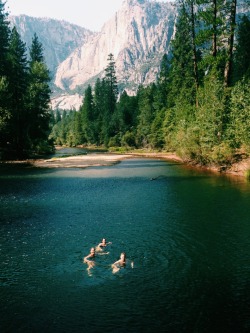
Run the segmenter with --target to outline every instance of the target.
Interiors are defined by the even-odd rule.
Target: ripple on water
[[[1,222],[0,227],[0,258],[2,263],[0,271],[0,292],[1,306],[4,312],[3,326],[6,331],[38,331],[42,329],[47,332],[74,331],[91,333],[100,331],[123,332],[129,327],[134,332],[146,331],[191,332],[215,332],[217,327],[222,332],[235,332],[236,323],[241,333],[247,328],[247,311],[249,304],[249,267],[248,263],[249,251],[249,197],[240,195],[238,188],[231,185],[227,188],[225,179],[222,187],[218,187],[218,178],[211,180],[208,176],[198,176],[162,161],[148,161],[136,159],[127,161],[113,167],[84,170],[57,170],[24,172],[18,176],[4,179],[4,186],[0,187]],[[82,259],[89,253],[90,248],[102,240],[102,236],[112,243],[109,255],[96,258],[96,265],[89,276]],[[110,265],[117,260],[122,251],[126,251],[128,260],[134,260],[134,269],[127,267],[113,275]]]

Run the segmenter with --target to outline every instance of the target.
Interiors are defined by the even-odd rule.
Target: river
[[[113,166],[78,169],[43,169],[21,166],[1,169],[0,180],[0,332],[113,332],[228,333],[244,333],[250,331],[250,264],[249,260],[250,246],[250,185],[241,181],[194,170],[177,163],[154,159],[131,158]],[[92,246],[96,245],[104,238],[113,243],[106,247],[109,254],[95,257],[96,266],[90,272],[82,261]],[[134,262],[134,267],[127,266],[114,274],[110,265],[117,260],[122,251],[126,252],[128,258]]]

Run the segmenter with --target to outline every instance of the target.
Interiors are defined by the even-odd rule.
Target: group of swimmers
[[[101,255],[105,255],[110,253],[108,252],[104,252],[105,247],[110,244],[113,244],[110,242],[106,242],[106,240],[107,239],[103,238],[101,243],[99,243],[96,247],[92,247],[90,250],[90,253],[86,256],[84,257],[83,262],[87,264],[88,266],[87,270],[88,270],[89,273],[91,269],[95,266],[95,262],[92,260],[95,259],[96,254]],[[121,269],[119,268],[125,267],[126,263],[126,253],[124,252],[123,251],[120,255],[120,259],[115,262],[112,265],[111,263],[112,272],[115,273],[119,271]],[[133,262],[131,262],[131,266],[133,269]]]

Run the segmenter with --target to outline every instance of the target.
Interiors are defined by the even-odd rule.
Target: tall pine
[[[20,36],[15,27],[11,31],[9,51],[9,68],[8,72],[9,82],[9,92],[11,95],[10,107],[11,111],[11,119],[9,123],[8,141],[11,148],[18,158],[22,158],[27,155],[28,135],[27,131],[29,124],[29,120],[25,102],[26,101],[26,97],[28,81],[28,65],[26,53],[26,48],[25,44],[21,40]]]
[[[104,144],[108,146],[109,139],[115,134],[115,130],[113,120],[116,108],[116,104],[118,96],[118,90],[116,74],[115,67],[115,63],[113,54],[109,53],[107,61],[108,61],[108,65],[105,70],[104,87],[105,93],[105,97],[104,101],[105,107],[103,119],[103,126]]]
[[[51,93],[49,85],[50,79],[49,72],[44,60],[42,43],[40,43],[36,34],[35,34],[32,40],[32,44],[30,50],[29,71],[29,75],[26,99],[27,110],[29,119],[28,134],[30,142],[30,148],[35,151],[43,151],[49,149],[48,140],[49,131],[50,109],[49,105],[50,101],[50,93]]]
[[[5,11],[5,4],[0,0],[0,148],[4,148],[7,144],[6,136],[7,124],[11,115],[9,107],[10,105],[10,95],[8,92],[8,79],[7,75],[9,66],[8,65],[8,53],[10,32],[9,23],[7,19],[8,15]]]

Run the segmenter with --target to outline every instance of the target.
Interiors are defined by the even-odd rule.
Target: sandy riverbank
[[[49,159],[38,159],[22,161],[2,162],[4,165],[9,163],[13,164],[25,164],[37,167],[48,168],[82,168],[102,166],[110,166],[120,162],[122,160],[135,157],[159,158],[171,161],[175,161],[181,163],[203,170],[209,170],[217,173],[243,177],[245,177],[247,170],[250,170],[250,158],[245,159],[239,162],[234,164],[230,168],[225,168],[214,166],[205,166],[195,165],[186,161],[185,161],[175,154],[174,153],[158,152],[135,152],[137,151],[124,154],[112,153],[90,153],[92,154],[74,156],[53,158]]]
[[[124,159],[132,157],[130,155],[122,154],[120,155],[116,154],[104,153],[100,153],[96,154],[92,153],[92,154],[73,156],[65,157],[61,158],[43,159],[39,159],[31,161],[31,164],[37,167],[56,168],[83,168],[97,166],[109,166],[119,162]]]

